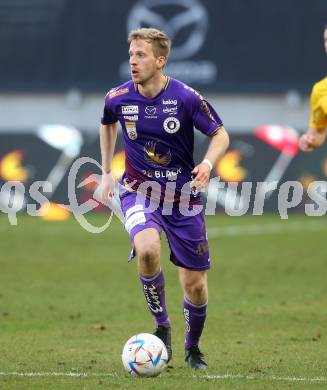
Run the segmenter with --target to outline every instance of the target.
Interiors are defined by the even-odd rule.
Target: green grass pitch
[[[129,238],[117,220],[103,234],[91,234],[83,230],[73,218],[66,222],[45,222],[35,218],[18,215],[18,226],[10,226],[6,217],[1,215],[0,223],[0,389],[91,389],[100,388],[235,389],[327,388],[327,219],[293,215],[285,222],[274,216],[230,218],[223,215],[207,218],[213,269],[209,273],[209,301],[207,322],[201,345],[209,365],[207,372],[192,372],[186,368],[183,358],[184,323],[182,315],[182,295],[174,266],[169,262],[167,245],[163,239],[162,263],[166,278],[167,303],[173,331],[173,367],[157,378],[144,379],[129,377],[123,370],[120,356],[124,341],[137,332],[153,332],[154,324],[145,304],[137,275],[135,262],[128,264]],[[101,225],[105,216],[94,217],[90,219],[94,224]]]

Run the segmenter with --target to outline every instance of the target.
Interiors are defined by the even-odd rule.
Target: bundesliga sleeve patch
[[[215,120],[206,101],[204,100],[202,100],[201,105],[201,109],[214,123],[215,121]]]
[[[129,92],[129,88],[121,88],[123,89],[113,90],[109,91],[107,95],[109,98],[110,99],[111,99],[118,96],[125,94]]]

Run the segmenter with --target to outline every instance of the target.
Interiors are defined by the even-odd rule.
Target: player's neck
[[[166,86],[167,82],[167,78],[168,77],[161,73],[156,77],[154,77],[149,80],[145,83],[141,85],[142,84],[137,84],[137,87],[140,94],[146,97],[151,98],[152,98],[159,94],[160,91]]]

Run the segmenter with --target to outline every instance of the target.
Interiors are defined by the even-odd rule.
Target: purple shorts
[[[163,215],[161,206],[156,204],[152,204],[151,210],[148,210],[150,202],[134,192],[132,193],[125,193],[121,198],[121,204],[124,217],[125,228],[129,234],[133,245],[134,237],[138,232],[148,228],[155,228],[160,234],[163,230],[166,234],[171,253],[169,258],[175,265],[192,270],[205,270],[210,268],[210,261],[209,252],[204,215],[203,211],[197,215],[191,216],[184,216],[178,208],[173,208],[171,215]],[[133,249],[130,259],[134,257],[135,254]]]

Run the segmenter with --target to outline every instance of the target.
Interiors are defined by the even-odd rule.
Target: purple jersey
[[[192,180],[191,172],[194,167],[193,153],[194,147],[194,127],[209,136],[215,135],[222,123],[218,115],[208,102],[196,91],[180,81],[168,77],[166,85],[157,96],[150,98],[145,97],[139,93],[136,86],[131,80],[109,91],[105,99],[104,113],[101,122],[105,125],[119,121],[121,125],[124,139],[126,159],[125,164],[125,171],[122,181],[126,186],[134,181],[134,190],[144,181],[153,180],[160,184],[160,199],[165,192],[167,181],[176,181],[176,196],[174,200],[178,199],[184,184]],[[153,196],[155,191],[151,190]]]

